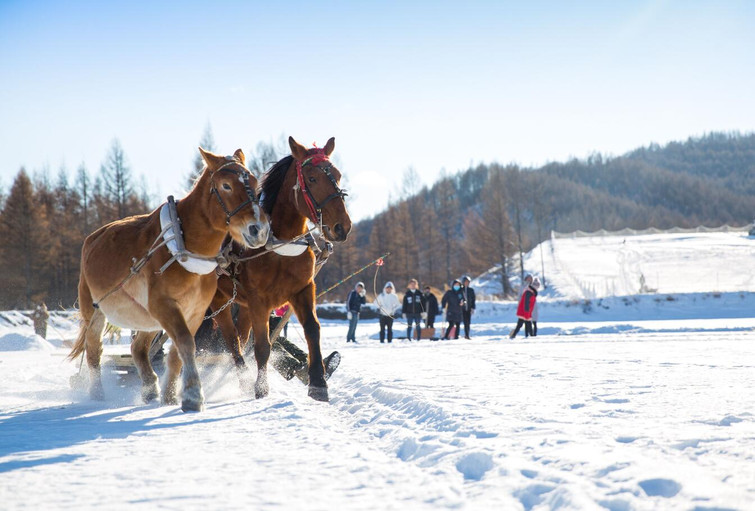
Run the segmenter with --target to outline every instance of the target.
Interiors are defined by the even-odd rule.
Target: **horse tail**
[[[78,335],[76,340],[67,358],[70,360],[74,360],[79,357],[83,353],[85,349],[86,339],[86,335],[88,328],[88,323],[82,318]]]
[[[67,358],[70,360],[74,360],[80,356],[85,350],[86,340],[86,335],[95,310],[93,304],[92,296],[84,275],[84,269],[82,264],[79,283],[78,296],[80,323],[79,332],[76,340]]]

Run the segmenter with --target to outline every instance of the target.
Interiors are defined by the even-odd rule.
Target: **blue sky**
[[[335,136],[338,161],[354,196],[350,208],[357,219],[379,212],[396,192],[408,167],[414,167],[425,185],[436,181],[442,169],[453,172],[481,162],[536,164],[599,152],[617,154],[651,142],[666,142],[717,130],[755,131],[755,2],[717,1],[555,2],[57,2],[0,1],[0,184],[6,191],[22,164],[32,173],[47,167],[53,176],[63,164],[71,173],[82,162],[95,173],[115,136],[120,140],[135,174],[143,174],[158,201],[169,194],[180,195],[205,126],[210,123],[220,153],[291,135],[307,145]]]

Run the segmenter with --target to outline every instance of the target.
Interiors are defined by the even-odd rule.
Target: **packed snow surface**
[[[66,361],[63,343],[76,335],[75,315],[52,313],[46,344],[34,335],[31,323],[21,312],[0,313],[0,509],[342,509],[699,510],[752,510],[755,497],[755,294],[737,286],[741,275],[753,271],[753,261],[741,261],[747,267],[719,279],[720,288],[588,298],[554,288],[542,298],[538,338],[507,338],[514,321],[514,303],[480,301],[469,340],[378,343],[376,320],[359,322],[356,344],[345,344],[346,321],[323,320],[323,353],[340,350],[343,363],[329,381],[331,403],[313,402],[297,379],[287,381],[272,371],[270,396],[258,401],[242,393],[230,362],[203,366],[201,374],[207,400],[206,411],[185,415],[178,406],[142,405],[138,386],[123,384],[105,365],[105,402],[91,401],[85,391],[72,389],[68,379],[79,370],[79,361]],[[126,330],[120,344],[104,346],[106,355],[128,352]],[[303,347],[301,328],[293,323],[288,337]],[[405,323],[397,319],[394,334],[405,335]]]

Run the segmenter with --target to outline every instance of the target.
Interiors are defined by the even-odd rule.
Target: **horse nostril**
[[[345,239],[346,235],[342,223],[341,225],[340,223],[335,225],[334,229],[338,239]]]
[[[252,238],[256,238],[258,236],[259,232],[259,227],[255,225],[253,225],[248,228],[249,233]]]

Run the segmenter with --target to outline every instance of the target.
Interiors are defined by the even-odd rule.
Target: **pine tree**
[[[186,189],[187,191],[192,189],[196,180],[201,174],[205,165],[204,160],[197,149],[193,161],[193,167],[186,177]],[[199,146],[208,151],[213,152],[217,151],[210,123],[208,122],[199,143]]]
[[[75,187],[81,202],[81,210],[79,218],[79,231],[86,236],[91,232],[92,213],[91,208],[91,200],[92,188],[91,179],[83,163],[78,167]]]
[[[17,175],[11,188],[0,218],[0,235],[3,239],[2,248],[2,273],[6,280],[3,297],[3,307],[18,308],[30,308],[34,301],[46,298],[47,283],[42,276],[47,258],[48,226],[44,208],[36,200],[32,183],[23,167]]]
[[[466,245],[472,259],[478,263],[472,267],[476,271],[484,271],[496,264],[500,266],[499,275],[504,297],[513,295],[513,290],[509,281],[508,269],[509,263],[509,256],[513,251],[511,223],[507,211],[508,202],[506,198],[504,174],[501,168],[496,167],[490,170],[488,181],[480,196],[481,203],[479,208],[472,211],[465,220],[465,231],[468,240]]]
[[[116,210],[116,219],[122,219],[131,214],[128,210],[128,202],[129,198],[133,193],[133,188],[131,180],[131,171],[127,164],[125,153],[118,139],[114,139],[105,161],[101,166],[100,171],[102,178],[102,184],[106,193]]]
[[[452,264],[456,245],[455,230],[459,220],[459,213],[458,202],[455,189],[451,178],[445,177],[437,185],[436,192],[438,196],[435,213],[437,217],[442,241],[441,248],[441,260],[444,265],[444,279],[447,284],[451,282],[454,274]]]

